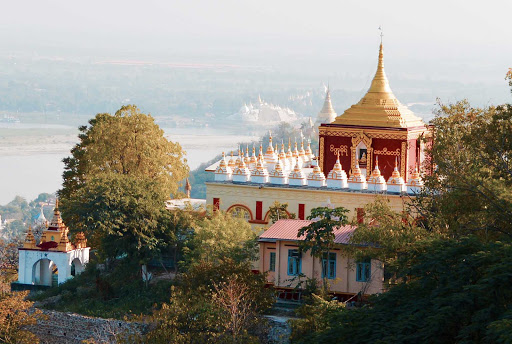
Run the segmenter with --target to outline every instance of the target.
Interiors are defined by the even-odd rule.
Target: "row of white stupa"
[[[215,181],[266,184],[319,187],[325,187],[333,189],[346,189],[360,191],[367,190],[381,192],[386,191],[396,193],[405,193],[413,194],[418,193],[423,186],[423,182],[416,168],[406,184],[400,174],[395,160],[395,167],[391,177],[386,181],[380,172],[377,158],[375,168],[368,179],[362,173],[357,162],[349,178],[344,170],[338,158],[333,168],[326,177],[318,165],[317,161],[312,153],[310,144],[305,151],[302,141],[300,151],[295,144],[295,151],[290,150],[292,145],[288,144],[288,151],[284,153],[284,144],[282,144],[281,151],[277,154],[278,149],[273,147],[271,136],[265,155],[262,154],[262,145],[257,157],[253,146],[252,156],[249,156],[248,147],[245,154],[240,149],[236,160],[232,153],[231,158],[228,162],[224,154],[218,166],[215,170]]]

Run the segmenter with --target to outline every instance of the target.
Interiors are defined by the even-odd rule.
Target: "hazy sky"
[[[510,14],[512,10],[512,1],[409,1],[302,1],[264,0],[254,1],[232,0],[157,1],[151,0],[91,0],[87,1],[65,0],[4,1],[0,15],[1,38],[22,47],[25,42],[28,50],[32,44],[93,47],[110,45],[132,47],[158,46],[171,49],[174,43],[180,43],[184,49],[225,48],[240,44],[249,46],[255,44],[262,49],[281,45],[294,51],[308,51],[309,46],[318,47],[329,41],[331,47],[329,53],[340,51],[357,44],[373,46],[378,39],[377,27],[383,24],[386,43],[407,54],[441,56],[470,52],[481,57],[502,54],[512,57]]]
[[[324,66],[337,72],[363,71],[367,73],[374,71],[379,39],[378,26],[383,25],[386,60],[391,72],[398,71],[412,77],[465,79],[465,82],[493,81],[502,82],[508,67],[512,67],[512,27],[510,23],[512,1],[435,0],[421,1],[402,0],[398,1],[335,1],[261,0],[255,1],[233,0],[188,0],[184,1],[126,0],[31,0],[4,1],[0,14],[0,52],[54,53],[97,57],[110,56],[172,60],[202,59],[202,62],[265,65],[294,63],[299,65],[298,70]]]

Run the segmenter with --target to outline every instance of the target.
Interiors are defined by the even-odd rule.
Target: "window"
[[[322,278],[326,277],[329,279],[335,279],[336,277],[336,253],[334,252],[329,252],[329,254],[325,253],[322,260]]]
[[[371,260],[369,259],[365,259],[365,260],[358,262],[357,261],[356,270],[356,281],[361,282],[366,282],[370,280],[371,272]]]
[[[274,252],[270,252],[270,256],[269,271],[275,271],[276,259],[276,253]]]
[[[251,218],[249,211],[245,208],[240,206],[235,206],[229,211],[231,215],[235,218],[242,218],[248,221],[252,219]]]
[[[292,250],[288,250],[288,275],[292,276],[296,276],[300,274],[301,266],[301,259],[299,251],[296,249],[290,249]]]

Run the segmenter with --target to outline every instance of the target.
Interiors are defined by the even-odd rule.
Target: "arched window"
[[[228,213],[230,213],[233,217],[237,217],[245,219],[246,221],[250,221],[252,217],[251,216],[250,210],[244,206],[236,205],[237,206],[233,206],[228,209]]]

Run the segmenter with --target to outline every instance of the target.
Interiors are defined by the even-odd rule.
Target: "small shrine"
[[[55,206],[53,218],[49,223],[47,228],[43,230],[40,242],[37,243],[30,226],[26,235],[23,247],[19,248],[19,259],[18,284],[49,286],[54,286],[62,283],[83,271],[89,260],[90,247],[87,247],[87,240],[83,232],[77,233],[74,237],[74,244],[68,238],[69,229],[63,222],[58,206],[58,199]]]

